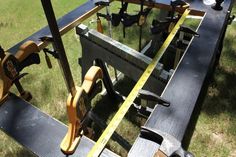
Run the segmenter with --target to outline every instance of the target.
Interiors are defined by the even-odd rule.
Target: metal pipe
[[[45,13],[52,36],[54,41],[55,50],[58,52],[59,58],[59,64],[62,70],[63,75],[65,80],[68,91],[71,93],[72,97],[74,97],[76,93],[76,90],[74,82],[71,71],[69,65],[67,57],[65,51],[61,37],[58,27],[53,9],[51,2],[51,0],[41,0],[42,5]]]
[[[140,25],[140,30],[139,30],[139,52],[141,52],[141,48],[142,48],[142,25]],[[140,16],[142,16],[143,13],[143,5],[144,5],[144,1],[143,0],[141,0],[141,4],[140,4],[140,13],[142,14]],[[139,17],[140,18],[140,17]],[[140,19],[139,19],[140,20]]]

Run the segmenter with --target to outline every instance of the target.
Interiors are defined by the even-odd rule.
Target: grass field
[[[236,31],[236,22],[228,27],[221,59],[214,75],[214,80],[208,88],[207,96],[205,100],[188,150],[192,152],[198,157],[206,156],[211,157],[236,157],[236,105],[235,101],[236,95],[236,47],[235,43]],[[52,58],[53,69],[47,68],[43,53],[40,53],[41,61],[40,66],[36,65],[30,67],[24,70],[30,74],[21,80],[26,90],[31,91],[34,97],[31,102],[40,109],[67,124],[66,110],[65,107],[65,101],[68,95],[57,62]],[[18,42],[24,39],[39,29],[46,25],[46,21],[43,12],[40,1],[24,0],[25,1],[11,0],[6,1],[0,1],[0,43],[6,50]],[[81,54],[81,48],[78,39],[73,31],[71,31],[63,37],[63,40],[73,74],[77,85],[81,85],[80,74],[81,69],[78,65],[77,59]],[[34,156],[2,132],[0,132],[0,156],[11,157],[25,157]],[[82,4],[85,0],[80,1],[76,0],[52,0],[57,17],[60,17],[71,10]],[[121,28],[114,28],[115,38],[120,41],[129,44],[132,48],[137,48],[135,41],[121,38],[117,35]],[[110,142],[109,147],[114,150],[123,155],[125,154],[123,150],[118,148],[114,142]],[[133,141],[138,132],[137,126],[133,125],[135,131],[129,137],[129,141]],[[137,32],[138,28],[127,29],[127,34],[134,36]],[[130,123],[125,119],[121,127],[130,127]],[[117,11],[118,6],[113,6],[113,9]],[[95,22],[89,26],[95,28]],[[127,131],[124,136],[131,133]],[[85,24],[90,24],[86,20]],[[135,6],[134,11],[138,8]],[[121,128],[118,132],[122,130]]]

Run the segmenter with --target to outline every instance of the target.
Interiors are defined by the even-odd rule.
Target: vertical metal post
[[[108,23],[109,33],[109,37],[112,38],[112,28],[111,19],[108,19]],[[111,18],[110,11],[110,5],[109,7],[110,3],[107,7],[106,5],[106,13],[108,17],[109,15],[109,18]]]
[[[175,70],[180,60],[182,51],[183,51],[181,47],[178,46],[178,43],[177,46],[175,57],[173,70],[174,68]],[[184,32],[180,31],[179,38],[180,45],[182,42],[183,44],[184,36]]]
[[[65,51],[61,37],[58,27],[57,23],[53,9],[51,2],[51,0],[41,0],[42,5],[45,13],[52,36],[54,41],[54,46],[57,53],[58,51],[59,57],[59,64],[61,68],[66,84],[68,90],[71,94],[73,98],[74,97],[76,93],[75,85],[69,65],[67,57]]]
[[[140,27],[139,36],[139,52],[141,52],[142,44],[142,31],[143,27],[142,29],[143,26],[142,25],[138,26]],[[141,6],[140,11],[142,17],[143,12],[143,8],[144,2],[145,1],[141,0],[141,4],[140,8]],[[140,18],[140,17],[139,16],[139,18]]]
[[[97,66],[98,66],[102,69],[104,76],[103,78],[103,82],[109,96],[114,98],[116,95],[116,93],[113,87],[112,81],[111,80],[109,76],[109,74],[105,65],[103,61],[99,59],[96,59],[95,61]]]
[[[109,37],[112,38],[112,27],[111,18],[110,9],[110,5],[109,3],[106,7],[106,13],[108,17],[109,15],[108,23],[109,33]],[[114,68],[113,68],[116,81],[118,81],[118,74],[116,69]]]

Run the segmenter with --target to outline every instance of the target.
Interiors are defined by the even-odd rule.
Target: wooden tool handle
[[[159,150],[155,153],[154,157],[166,157],[168,156],[161,151]]]
[[[76,93],[74,97],[70,94],[67,101],[67,113],[69,122],[68,126],[68,130],[66,135],[62,141],[60,147],[63,153],[69,155],[74,153],[79,143],[80,139],[84,132],[80,121],[84,118],[86,111],[86,109],[85,100],[87,96],[91,91],[93,87],[93,86],[97,81],[98,80],[103,78],[103,74],[101,69],[100,68],[96,66],[92,66],[86,74],[83,83],[81,87],[77,87],[76,89]]]
[[[25,42],[25,43],[21,45],[19,49],[15,55],[15,57],[19,60],[17,61],[21,62],[29,56],[30,54],[35,53],[40,51],[38,46],[37,45],[37,44],[32,41],[29,41]]]
[[[102,68],[100,68],[96,66],[92,66],[86,74],[84,78],[83,85],[82,83],[82,87],[88,95],[89,91],[90,92],[93,86],[96,82],[98,79],[102,79],[103,77],[103,73],[101,69]]]

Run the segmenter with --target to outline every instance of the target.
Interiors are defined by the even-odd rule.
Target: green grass
[[[53,65],[53,69],[50,70],[47,68],[43,53],[40,53],[41,63],[39,67],[35,65],[25,69],[24,72],[29,72],[30,74],[24,78],[21,81],[25,89],[29,90],[32,94],[34,98],[31,102],[38,107],[47,113],[64,122],[68,121],[67,120],[65,106],[66,99],[68,95],[66,89],[59,67],[56,60],[51,58]],[[10,0],[8,1],[0,1],[0,6],[2,6],[0,9],[0,21],[1,25],[0,30],[1,37],[0,42],[3,48],[7,49],[30,35],[46,25],[46,20],[40,1],[32,1],[28,0],[22,1]],[[72,31],[63,37],[63,42],[65,43],[65,47],[70,63],[70,65],[73,69],[73,75],[77,83],[80,84],[80,68],[77,63],[77,59],[81,51],[80,49],[79,42],[73,31]],[[3,133],[1,132],[0,136],[1,140],[0,145],[0,156],[32,156],[32,155],[15,142],[9,138]],[[60,17],[69,11],[75,8],[84,2],[80,1],[72,0],[68,3],[68,0],[53,0],[53,4],[57,17]]]
[[[226,36],[224,42],[224,47],[222,52],[222,56],[220,60],[220,65],[218,66],[214,75],[214,79],[213,83],[209,86],[207,96],[204,102],[200,116],[190,145],[190,150],[198,156],[206,156],[204,155],[215,157],[232,157],[236,156],[236,105],[235,101],[236,95],[236,48],[235,44],[236,30],[236,24],[235,21],[232,25],[228,26]],[[205,152],[200,150],[205,150]]]
[[[230,156],[236,156],[236,122],[236,110],[234,98],[236,97],[236,51],[235,43],[236,29],[235,23],[228,28],[223,51],[222,57],[220,61],[220,65],[217,69],[214,76],[215,80],[210,86],[192,139],[190,145],[189,150],[193,152],[196,156],[207,156],[217,157]],[[53,65],[53,69],[48,69],[44,58],[44,54],[40,52],[41,62],[40,66],[35,65],[25,69],[24,71],[31,73],[21,80],[26,90],[31,91],[34,97],[31,103],[47,113],[67,124],[65,104],[68,93],[64,84],[57,61],[51,57]],[[0,1],[0,35],[0,43],[6,50],[18,42],[24,39],[39,29],[45,26],[46,22],[40,2],[27,0],[22,1],[12,0]],[[81,82],[80,76],[81,69],[78,65],[77,59],[81,54],[81,49],[79,40],[73,30],[63,36],[64,44],[76,84],[80,86]],[[0,156],[12,157],[25,156],[34,156],[2,132],[0,134]],[[128,115],[122,122],[117,130],[119,133],[133,143],[139,131],[138,126],[144,123],[139,119],[134,119],[134,116]],[[126,34],[127,38],[123,39],[121,35],[122,27],[113,28],[113,33],[114,39],[126,44],[135,49],[138,49],[137,40],[131,40],[138,38],[139,26],[127,28]],[[101,117],[109,121],[118,108],[112,104],[120,104],[107,98],[101,100],[98,97],[98,103],[95,109],[98,114],[102,114]],[[77,7],[85,1],[71,0],[52,0],[57,17],[60,17],[69,11]],[[125,157],[126,153],[115,141],[110,141],[108,147]],[[94,16],[84,22],[91,28],[96,28],[96,23],[89,24],[89,20],[97,18]],[[130,13],[134,13],[140,8],[132,4],[129,11]],[[117,88],[122,88],[125,96],[130,89],[124,89],[126,85],[121,83]],[[118,12],[119,4],[115,3],[112,7],[113,12]],[[103,108],[108,108],[103,104],[110,105],[109,111],[103,114]],[[144,27],[144,35],[148,33],[148,27]],[[102,19],[105,31],[106,29],[106,21]],[[151,24],[151,19],[148,19],[147,23]],[[150,36],[145,35],[145,39]],[[143,40],[143,44],[147,41]],[[130,81],[126,84],[131,84]]]

